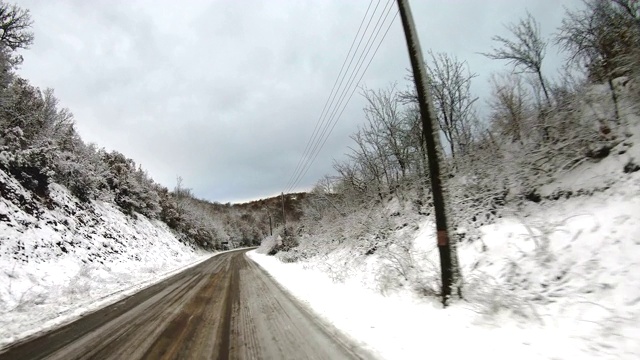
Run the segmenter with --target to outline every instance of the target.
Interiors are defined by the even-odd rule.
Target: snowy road
[[[301,305],[291,300],[267,274],[244,255],[246,250],[221,254],[117,303],[82,318],[75,322],[34,339],[9,347],[0,357],[8,359],[161,359],[257,359],[329,359],[366,357],[328,326],[316,319]]]

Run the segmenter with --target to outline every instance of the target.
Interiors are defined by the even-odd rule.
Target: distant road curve
[[[368,357],[366,353],[338,335],[332,328],[321,323],[302,306],[290,297],[260,268],[245,256],[247,249],[221,254],[119,302],[83,317],[74,322],[45,334],[10,346],[0,353],[0,359],[203,359],[348,359]]]

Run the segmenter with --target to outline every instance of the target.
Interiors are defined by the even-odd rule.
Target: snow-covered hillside
[[[50,197],[45,206],[11,177],[0,169],[0,347],[37,331],[64,323],[86,312],[99,308],[151,283],[157,282],[180,269],[210,257],[211,253],[192,248],[180,242],[164,223],[137,215],[127,216],[112,204],[99,201],[81,203],[62,186],[50,184]]]
[[[434,356],[446,356],[452,358],[535,359],[637,359],[640,355],[640,171],[628,164],[637,164],[640,157],[640,127],[635,120],[629,130],[632,135],[612,150],[612,154],[598,162],[586,162],[542,188],[540,202],[508,204],[494,223],[481,227],[481,241],[460,243],[458,254],[463,274],[463,297],[444,311],[436,296],[439,275],[439,261],[433,222],[429,217],[422,217],[414,227],[416,215],[396,199],[387,203],[381,213],[367,216],[387,220],[386,245],[367,250],[366,244],[346,240],[338,244],[325,233],[312,242],[301,243],[302,255],[291,252],[274,257],[252,252],[251,257],[258,262],[285,287],[327,320],[381,357],[392,359],[422,359]],[[308,246],[316,247],[327,246],[329,251],[315,250],[319,255],[303,260]],[[277,259],[290,260],[293,255],[297,262],[284,264]]]

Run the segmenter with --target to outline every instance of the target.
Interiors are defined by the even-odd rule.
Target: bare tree
[[[184,217],[193,196],[192,189],[184,187],[183,179],[180,175],[176,179],[176,186],[174,187],[173,194],[176,201],[177,211],[179,217]]]
[[[355,134],[351,135],[351,139],[356,143],[356,147],[349,147],[351,153],[346,155],[352,161],[357,164],[363,179],[368,182],[373,183],[377,196],[382,200],[383,196],[386,192],[386,188],[390,182],[389,173],[389,166],[385,153],[385,149],[380,133],[370,127],[364,126],[359,129]],[[371,185],[367,187],[371,190]]]
[[[388,180],[398,181],[405,178],[409,167],[409,149],[407,129],[407,121],[402,110],[399,94],[394,84],[385,89],[377,90],[363,89],[363,95],[368,102],[364,110],[368,125],[364,128],[365,134],[375,145],[378,151],[378,155],[383,158],[392,177]]]
[[[464,156],[467,152],[472,140],[472,122],[475,115],[473,107],[478,98],[472,96],[470,90],[471,80],[477,76],[469,71],[467,63],[445,53],[436,53],[429,51],[431,61],[427,66],[430,76],[432,95],[440,128],[449,144],[449,151],[454,159],[457,155]]]
[[[74,120],[73,115],[68,108],[59,108],[59,101],[54,94],[53,89],[48,88],[43,91],[41,95],[43,100],[42,107],[38,116],[42,118],[42,127],[39,134],[40,140],[53,139],[63,142],[69,139],[65,139],[66,136],[73,135],[75,134],[74,125]]]
[[[321,218],[329,213],[328,209],[333,209],[341,216],[346,216],[345,210],[341,209],[338,203],[339,196],[335,190],[337,178],[333,176],[325,175],[316,183],[312,190],[308,195],[306,199],[306,203],[318,219]]]
[[[19,49],[25,49],[33,43],[33,34],[30,30],[32,23],[29,11],[21,8],[15,5],[10,5],[0,0],[0,39],[1,51],[6,54],[14,52]],[[21,64],[23,58],[19,55],[10,55],[6,57],[13,66]]]
[[[539,24],[528,11],[526,18],[522,19],[516,24],[509,24],[505,26],[511,33],[515,39],[511,39],[500,36],[495,36],[491,39],[500,44],[500,46],[493,48],[491,53],[482,53],[490,59],[504,60],[513,65],[515,69],[522,72],[534,74],[539,82],[543,92],[546,101],[546,105],[550,106],[551,102],[546,82],[542,73],[542,63],[544,59],[547,45],[547,41],[541,37]]]
[[[492,97],[489,101],[489,105],[491,109],[491,118],[492,126],[502,135],[509,138],[513,142],[521,142],[527,131],[526,121],[529,103],[530,94],[522,83],[522,78],[516,74],[510,73],[505,75],[493,75],[491,79],[492,87]]]
[[[362,177],[361,172],[359,169],[359,165],[351,161],[334,161],[333,167],[339,175],[340,181],[336,184],[336,188],[338,188],[338,192],[349,195],[352,193],[357,193],[358,195],[362,195],[366,193],[368,189],[367,182]]]
[[[619,120],[619,108],[617,96],[613,82],[615,78],[629,73],[629,61],[637,63],[637,50],[640,43],[640,25],[639,25],[636,5],[630,1],[620,0],[616,1],[594,0],[585,0],[585,9],[573,11],[567,10],[558,34],[556,36],[556,42],[569,52],[569,60],[585,68],[590,81],[603,82],[608,83],[614,107],[615,121]]]

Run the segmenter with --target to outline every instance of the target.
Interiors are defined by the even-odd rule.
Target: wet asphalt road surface
[[[332,327],[314,317],[305,307],[294,300],[267,274],[245,256],[246,250],[220,254],[200,264],[112,305],[85,316],[72,323],[55,330],[10,346],[0,353],[0,359],[214,359],[340,359],[369,358],[367,354],[335,331]]]

